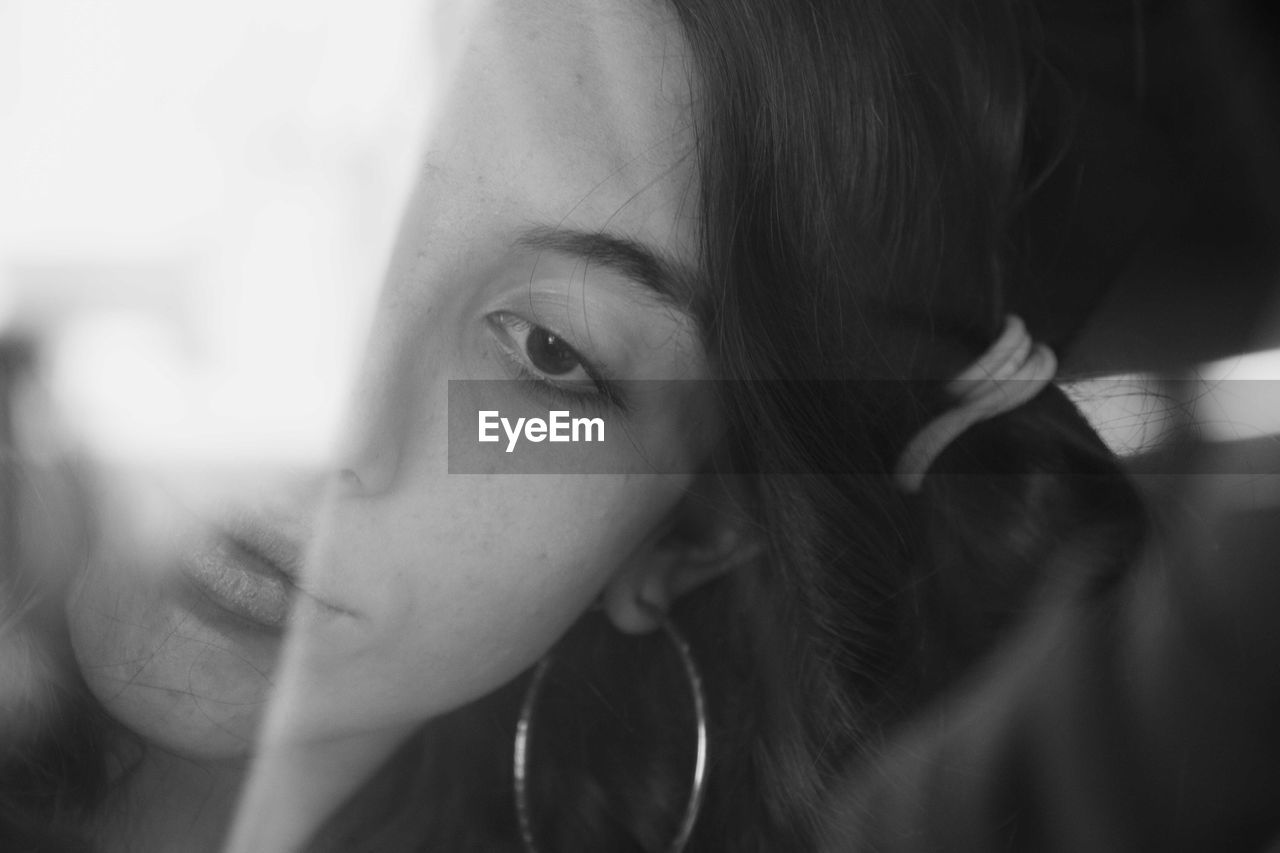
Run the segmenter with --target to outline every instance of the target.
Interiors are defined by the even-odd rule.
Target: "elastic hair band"
[[[972,425],[1010,411],[1030,400],[1046,387],[1054,377],[1057,366],[1056,357],[1047,346],[1032,341],[1022,321],[1016,316],[1008,315],[1003,333],[981,357],[946,385],[946,393],[956,401],[955,406],[935,418],[915,435],[900,455],[894,474],[895,482],[902,491],[913,494],[919,490],[926,473],[941,452]]]

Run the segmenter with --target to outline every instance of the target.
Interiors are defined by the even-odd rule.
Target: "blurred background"
[[[1273,316],[1280,291],[1280,5],[1271,0],[1039,0],[1046,62],[1032,105],[1031,162],[1048,173],[1028,203],[1021,236],[1029,250],[1022,282],[1009,298],[1034,331],[1056,347],[1076,398],[1114,449],[1129,456],[1134,471],[1177,473],[1198,442],[1231,443],[1242,471],[1259,457],[1257,442],[1271,442],[1280,431],[1280,327]]]
[[[357,4],[325,0],[230,0],[213,4],[177,4],[153,0],[0,0],[0,322],[5,380],[3,431],[29,455],[50,444],[82,448],[102,460],[133,465],[307,463],[327,449],[360,338],[405,197],[431,91],[427,5],[413,0],[378,0]]]

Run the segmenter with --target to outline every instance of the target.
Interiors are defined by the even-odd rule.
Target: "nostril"
[[[351,495],[370,497],[381,494],[391,488],[396,477],[399,461],[399,455],[388,441],[367,443],[374,445],[352,453],[346,454],[336,462],[332,469],[333,482],[344,492]]]

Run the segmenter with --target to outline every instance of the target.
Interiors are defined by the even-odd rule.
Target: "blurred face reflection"
[[[113,523],[70,606],[75,651],[92,689],[114,716],[150,740],[190,755],[232,755],[249,748],[274,682],[286,637],[297,642],[290,682],[298,691],[288,725],[299,738],[322,738],[410,726],[490,692],[534,662],[609,584],[659,559],[690,476],[644,474],[655,456],[687,472],[710,451],[689,427],[713,417],[677,386],[632,400],[616,380],[705,378],[707,365],[692,317],[682,308],[695,264],[696,203],[686,45],[667,11],[643,0],[511,1],[487,4],[470,23],[465,53],[451,83],[420,169],[372,326],[343,452],[327,474],[214,513],[170,536],[173,552],[142,548],[138,513],[103,509]],[[449,475],[449,456],[481,450],[447,445],[447,381],[461,378],[498,380],[486,408],[560,408],[567,388],[579,409],[625,431],[630,440],[610,444],[612,475],[516,475],[497,454],[483,474]]]

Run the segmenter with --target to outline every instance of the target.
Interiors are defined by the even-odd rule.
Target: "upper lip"
[[[222,526],[225,534],[236,544],[249,551],[280,572],[292,586],[298,587],[304,565],[304,552],[302,542],[285,534],[280,528],[251,513],[245,512],[233,516]]]
[[[334,603],[312,592],[304,577],[306,546],[311,537],[310,527],[306,523],[290,518],[278,518],[247,510],[229,515],[220,526],[223,533],[233,544],[251,553],[268,566],[278,571],[290,588],[328,609],[349,615],[355,615],[354,611]]]

